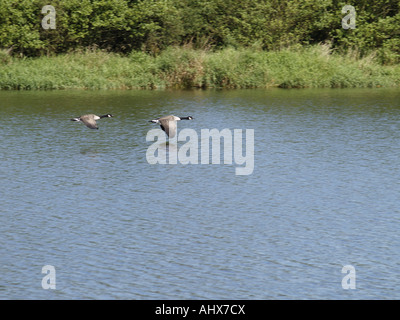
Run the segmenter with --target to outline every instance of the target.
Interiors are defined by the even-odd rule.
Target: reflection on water
[[[2,151],[0,155],[0,197],[1,271],[0,298],[70,299],[400,299],[398,269],[400,186],[399,180],[400,128],[399,89],[330,90],[113,91],[23,92],[0,92]],[[191,114],[196,120],[179,123],[178,129],[189,128],[199,133],[203,129],[254,129],[255,160],[252,175],[235,176],[234,164],[190,164],[162,165],[149,163],[146,153],[153,142],[145,140],[148,131],[155,128],[147,123],[154,115]],[[89,130],[70,121],[71,117],[84,113],[114,114],[113,121],[102,122],[100,130]],[[356,271],[357,287],[354,291],[341,289],[343,265],[353,265]],[[57,290],[43,290],[41,268],[52,264],[56,271]],[[158,143],[158,152],[176,153],[185,142]]]
[[[99,150],[96,148],[89,148],[85,147],[87,148],[81,148],[80,151],[81,154],[84,155],[95,157],[96,156],[99,154]]]

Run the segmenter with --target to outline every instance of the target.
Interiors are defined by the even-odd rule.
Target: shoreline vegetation
[[[0,50],[0,90],[46,90],[69,89],[156,89],[175,88],[179,89],[198,88],[227,88],[231,89],[252,88],[338,88],[395,87],[400,85],[400,64],[382,65],[373,54],[361,56],[358,51],[349,51],[345,54],[337,53],[325,44],[306,46],[296,46],[280,50],[268,51],[255,47],[243,48],[224,48],[217,50],[196,49],[190,46],[172,46],[165,49],[158,55],[154,55],[140,51],[133,51],[128,54],[109,52],[99,49],[83,49],[55,55],[35,57],[13,57],[4,50]]]
[[[112,0],[51,0],[0,0],[0,90],[113,89],[212,88],[340,88],[363,87],[395,87],[400,85],[400,0],[359,0],[349,4],[347,0]]]

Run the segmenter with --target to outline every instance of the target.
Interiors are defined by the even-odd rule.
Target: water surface
[[[392,89],[310,90],[130,91],[0,92],[0,136],[2,148],[0,155],[0,299],[400,299],[399,255],[400,171],[400,90]],[[152,143],[145,140],[147,132],[157,127],[148,120],[167,114],[196,117],[194,121],[181,121],[179,128],[191,128],[200,134],[201,129],[255,129],[255,162],[253,174],[244,176],[235,175],[235,164],[149,165],[145,152]],[[99,120],[99,130],[91,130],[69,119],[85,113],[114,114],[113,118]],[[56,290],[43,290],[41,269],[46,265],[53,265],[56,271]],[[343,290],[343,265],[352,265],[356,271],[356,289]]]

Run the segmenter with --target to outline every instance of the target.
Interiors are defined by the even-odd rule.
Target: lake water
[[[303,90],[105,91],[0,92],[0,241],[0,299],[400,299],[400,89],[379,89]],[[158,126],[147,121],[168,114],[195,117],[193,121],[179,121],[178,129],[192,129],[200,135],[201,129],[254,129],[254,169],[250,175],[235,175],[236,164],[148,164],[146,151],[154,142],[145,140],[148,131]],[[93,130],[69,119],[86,113],[111,114],[115,117],[98,120],[99,130]],[[46,278],[53,273],[41,273],[45,265],[54,266],[55,278]],[[55,282],[56,289],[44,289],[41,285]],[[342,282],[356,285],[355,289],[343,289]],[[351,265],[350,273],[342,273],[342,268]],[[178,140],[176,148],[186,143]]]

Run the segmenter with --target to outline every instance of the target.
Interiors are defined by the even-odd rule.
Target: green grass
[[[143,89],[166,88],[266,88],[270,87],[293,88],[316,88],[381,87],[391,87],[400,85],[400,65],[383,66],[377,62],[373,55],[361,58],[354,51],[342,56],[333,52],[325,45],[285,49],[278,51],[264,51],[251,48],[234,49],[228,48],[218,51],[196,50],[186,47],[170,47],[155,57],[137,51],[126,56],[95,50],[85,50],[51,57],[27,58],[9,57],[5,51],[0,51],[0,89],[16,90],[89,89]]]

